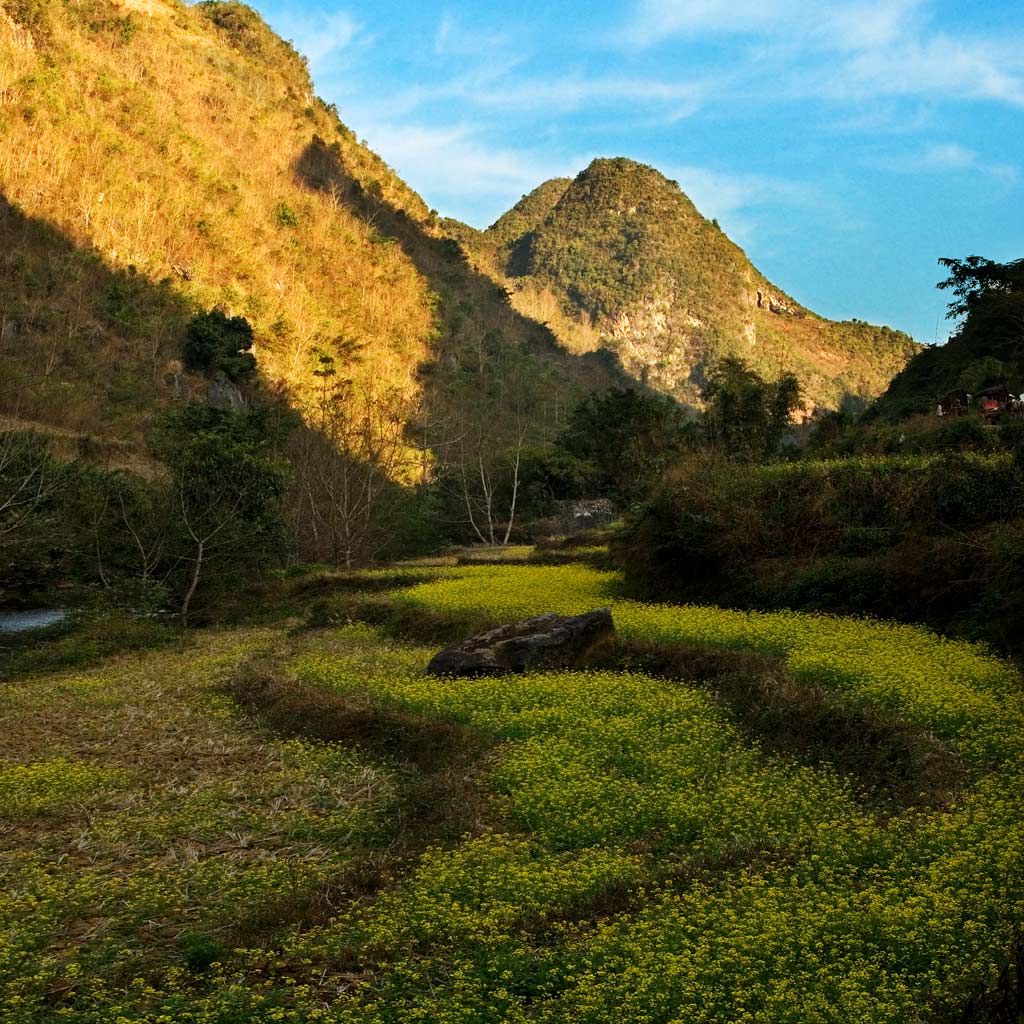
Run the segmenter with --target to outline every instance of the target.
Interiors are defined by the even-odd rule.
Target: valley
[[[567,176],[535,153],[535,188],[484,229],[435,211],[314,88],[328,60],[355,61],[424,13],[380,11],[380,36],[335,10],[309,61],[253,8],[229,0],[0,0],[0,1024],[721,1024],[1022,1024],[1024,1006],[1024,260],[937,253],[952,326],[946,344],[923,345],[890,326],[821,317],[767,278],[678,181],[614,148]],[[533,617],[599,611],[615,630],[567,655],[559,619],[531,638],[530,657],[470,675],[427,670],[439,649]],[[460,42],[458,19],[443,11],[432,55],[425,37],[407,71],[474,58],[506,37]],[[507,150],[483,160],[518,195],[527,176]],[[984,173],[973,152],[941,150],[957,172]],[[478,151],[457,132],[444,159],[471,164]],[[770,192],[774,177],[742,174],[728,180]],[[851,249],[866,221],[845,217]]]

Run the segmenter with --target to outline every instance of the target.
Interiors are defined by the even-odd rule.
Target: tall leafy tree
[[[687,442],[691,430],[684,408],[673,399],[637,389],[612,389],[600,395],[592,395],[583,400],[572,413],[568,424],[556,442],[559,448],[584,464],[591,491],[626,501],[642,496],[672,458]]]
[[[793,414],[803,406],[799,382],[793,374],[784,374],[773,382],[768,382],[738,357],[727,357],[719,362],[708,375],[702,393],[705,404],[703,423],[708,441],[735,458],[758,459],[776,451]]]

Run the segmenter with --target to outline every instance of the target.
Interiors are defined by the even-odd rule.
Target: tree
[[[574,409],[565,428],[556,441],[556,446],[586,466],[587,489],[615,499],[629,501],[643,496],[657,479],[673,456],[688,444],[692,432],[685,409],[672,398],[636,389],[612,389],[602,394],[588,396]]]
[[[213,375],[221,373],[234,383],[252,377],[256,369],[256,361],[251,352],[254,336],[252,327],[244,317],[229,317],[218,308],[198,315],[189,323],[183,352],[185,367],[190,371]]]
[[[706,436],[710,443],[733,457],[752,459],[762,458],[775,452],[795,412],[803,407],[799,382],[793,374],[783,374],[776,382],[767,382],[739,357],[725,357],[709,372],[701,394],[705,403],[703,423]]]
[[[473,534],[481,543],[493,545],[509,545],[519,504],[522,481],[523,456],[528,430],[525,420],[519,418],[515,435],[507,445],[495,441],[483,429],[465,433],[456,440],[455,481],[465,519]]]
[[[11,534],[26,526],[55,493],[67,475],[64,470],[50,454],[48,440],[37,432],[6,429],[0,432],[0,536]]]
[[[375,559],[392,542],[405,509],[411,503],[411,493],[401,483],[416,472],[416,455],[405,435],[405,426],[413,412],[409,398],[397,389],[376,390],[370,385],[358,386],[349,376],[339,374],[335,355],[315,348],[313,374],[317,385],[304,411],[309,428],[295,433],[289,450],[294,473],[290,497],[291,523],[303,553],[317,560],[351,567]],[[343,342],[334,346],[349,364],[358,358],[358,345]]]
[[[280,501],[285,488],[285,472],[274,452],[269,410],[263,409],[242,413],[191,403],[165,415],[151,439],[151,450],[167,465],[171,478],[170,493],[183,563],[188,567],[183,584],[179,616],[183,627],[188,624],[191,606],[202,577],[215,569],[233,573],[257,568],[274,556],[282,541]]]
[[[1024,259],[1001,264],[974,254],[963,259],[939,258],[938,263],[950,271],[949,277],[937,284],[939,289],[952,291],[955,297],[948,305],[947,318],[953,319],[968,315],[976,308],[981,300],[996,293],[1024,292]]]

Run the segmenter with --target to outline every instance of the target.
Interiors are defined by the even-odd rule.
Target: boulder
[[[615,631],[610,609],[604,608],[576,616],[565,616],[549,613],[499,627],[443,649],[429,662],[427,674],[450,676],[475,676],[525,672],[530,669],[567,668],[579,666],[593,648],[613,635]]]

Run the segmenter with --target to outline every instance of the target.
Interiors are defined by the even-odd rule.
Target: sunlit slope
[[[195,310],[217,305],[254,323],[259,367],[264,381],[296,398],[313,384],[314,348],[344,355],[338,370],[380,394],[390,389],[416,399],[426,386],[443,410],[462,403],[461,374],[472,375],[484,335],[495,357],[515,360],[539,404],[557,386],[567,397],[608,380],[606,371],[563,356],[545,328],[516,314],[493,282],[471,271],[420,199],[314,95],[305,61],[243,4],[140,0],[46,3],[3,0],[0,4],[0,352],[8,382],[32,383],[2,400],[19,415],[88,433],[135,437],[156,406],[189,385],[177,375],[184,325]],[[504,396],[470,404],[469,415],[499,420]]]

